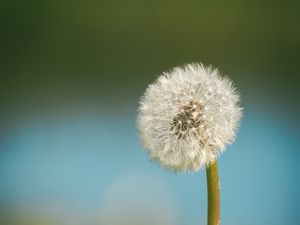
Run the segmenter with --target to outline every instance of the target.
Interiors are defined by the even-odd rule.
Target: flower
[[[203,167],[208,165],[216,160],[217,156],[225,150],[225,146],[233,142],[238,127],[242,112],[239,102],[239,95],[232,82],[227,78],[221,76],[218,70],[211,67],[206,67],[201,64],[188,64],[181,68],[177,66],[169,72],[163,73],[154,83],[149,85],[140,101],[137,122],[141,139],[145,148],[148,152],[151,159],[159,162],[164,167],[176,171],[197,171]]]

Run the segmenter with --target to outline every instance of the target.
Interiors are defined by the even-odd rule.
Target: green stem
[[[219,181],[218,170],[217,161],[215,161],[206,168],[207,180],[207,192],[208,196],[207,223],[209,225],[219,225],[220,223],[220,198]]]

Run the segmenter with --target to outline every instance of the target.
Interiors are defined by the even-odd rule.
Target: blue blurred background
[[[136,111],[139,99],[146,87],[163,71],[188,62],[201,62],[219,67],[222,72],[233,79],[241,94],[244,111],[242,125],[236,141],[219,160],[221,187],[221,225],[285,225],[300,224],[300,119],[299,61],[300,57],[300,4],[295,1],[276,2],[272,1],[152,1],[132,0],[126,1],[4,0],[0,2],[1,47],[0,58],[0,224],[15,225],[75,225],[79,224],[124,225],[149,225],[193,225],[206,223],[206,183],[204,170],[194,174],[174,174],[149,161],[139,142],[135,124]]]

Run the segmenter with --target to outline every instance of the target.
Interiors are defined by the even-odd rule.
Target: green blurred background
[[[46,0],[42,1],[24,0],[1,0],[0,5],[0,103],[1,107],[0,128],[0,158],[2,165],[0,195],[3,224],[127,224],[125,217],[119,221],[99,222],[97,209],[102,208],[93,201],[99,196],[111,196],[102,190],[111,190],[109,185],[119,176],[144,168],[145,174],[134,175],[128,188],[144,182],[146,187],[156,182],[157,176],[169,187],[157,192],[170,201],[160,210],[140,209],[137,217],[131,216],[130,224],[205,224],[205,192],[196,192],[205,188],[204,174],[177,178],[151,164],[141,150],[135,129],[135,116],[139,98],[147,86],[162,72],[176,66],[191,62],[200,62],[218,67],[222,72],[233,79],[241,93],[245,114],[240,137],[235,145],[237,149],[221,162],[224,179],[230,180],[225,188],[224,202],[234,202],[223,209],[224,224],[300,224],[298,187],[300,186],[299,163],[295,160],[299,155],[300,105],[299,70],[300,48],[300,1],[285,1],[146,1]],[[130,202],[134,197],[127,199],[127,182],[119,184],[117,193],[123,193],[120,198]],[[174,195],[166,196],[170,189],[181,196],[176,204],[171,204]],[[246,192],[238,191],[239,179],[246,179]],[[255,182],[260,183],[266,192],[260,192]],[[63,216],[52,211],[67,209]],[[176,215],[176,220],[171,216],[164,220],[165,214]],[[86,180],[89,184],[81,188],[77,188]],[[154,222],[148,216],[162,218]],[[69,192],[74,193],[66,199],[62,198]],[[245,164],[244,173],[237,171]],[[265,193],[274,193],[264,200]],[[82,207],[73,208],[74,202]],[[132,207],[132,215],[138,209]],[[149,172],[154,181],[146,176]],[[50,173],[53,178],[45,179]],[[252,154],[243,152],[243,148]],[[35,196],[36,190],[42,190]],[[274,192],[268,190],[275,187]],[[179,183],[179,188],[173,189]],[[278,177],[273,174],[279,172]],[[46,215],[47,219],[40,219]]]

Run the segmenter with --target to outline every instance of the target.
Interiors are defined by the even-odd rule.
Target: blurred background
[[[145,1],[141,0],[113,1],[46,0],[42,1],[26,0],[1,0],[0,5],[0,211],[0,224],[7,225],[151,225],[193,225],[206,223],[206,187],[205,172],[177,175],[162,169],[156,164],[149,161],[139,142],[135,124],[135,119],[139,98],[147,86],[161,73],[173,67],[191,62],[202,62],[206,65],[214,65],[235,82],[242,96],[244,115],[241,128],[236,141],[219,160],[221,187],[221,225],[290,225],[300,224],[300,118],[299,60],[300,56],[300,1],[195,1]]]

